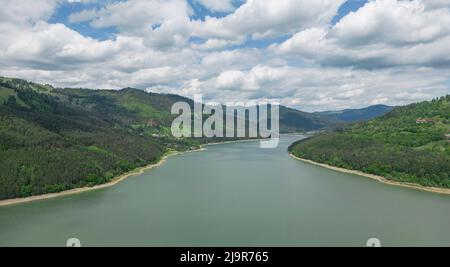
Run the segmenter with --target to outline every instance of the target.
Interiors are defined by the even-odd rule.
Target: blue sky
[[[334,24],[338,22],[341,18],[345,17],[348,13],[352,12],[356,12],[356,11],[367,3],[367,0],[351,0],[346,2],[339,8],[338,13],[333,19],[332,23]]]
[[[49,21],[53,23],[62,23],[85,36],[88,36],[100,40],[112,39],[119,32],[115,27],[103,28],[100,29],[91,27],[90,22],[70,23],[68,18],[73,13],[80,12],[84,10],[93,8],[98,9],[104,8],[108,3],[115,2],[119,2],[119,0],[115,1],[103,1],[91,3],[74,3],[64,2],[59,6]],[[208,9],[195,0],[188,0],[194,12],[191,17],[193,19],[197,19],[204,20],[206,16],[215,17],[224,17],[232,12],[216,12]],[[368,0],[350,0],[342,4],[332,22],[334,24],[338,22],[341,18],[346,16],[350,12],[356,11],[365,4]],[[268,40],[250,40],[246,45],[234,46],[237,47],[265,47],[275,42],[280,43],[288,39],[289,35],[279,37]],[[233,0],[233,5],[237,8],[241,6],[246,0]]]
[[[89,22],[73,23],[69,23],[69,16],[73,13],[80,12],[86,9],[91,8],[102,8],[104,3],[103,4],[95,3],[74,3],[64,2],[58,7],[53,15],[49,21],[51,23],[61,23],[85,36],[88,36],[100,40],[105,40],[114,38],[114,35],[119,32],[114,27],[98,29],[91,27]]]
[[[254,100],[258,101],[273,100],[285,105],[308,111],[315,111],[363,107],[375,104],[402,105],[429,99],[450,93],[450,58],[447,51],[450,46],[450,0],[321,0],[123,0],[119,1],[81,0],[2,0],[4,4],[0,12],[0,75],[21,78],[62,87],[81,87],[99,89],[116,89],[132,87],[155,92],[180,94],[191,97],[195,94],[203,94],[205,100],[224,102]]]
[[[114,27],[98,29],[91,27],[89,22],[73,23],[68,22],[70,14],[80,12],[86,9],[92,9],[90,8],[100,9],[113,2],[120,2],[120,0],[111,0],[109,1],[104,1],[88,3],[74,2],[63,2],[56,10],[50,20],[53,23],[62,23],[82,34],[99,40],[103,40],[113,38],[119,31]],[[209,10],[195,0],[188,0],[188,2],[191,6],[194,13],[190,18],[197,19],[205,19],[206,16],[223,17],[231,12],[216,12]],[[241,0],[234,0],[233,5],[237,8],[246,1]]]

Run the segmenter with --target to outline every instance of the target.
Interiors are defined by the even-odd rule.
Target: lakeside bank
[[[8,199],[0,201],[0,207],[26,203],[43,200],[60,197],[82,193],[95,190],[98,190],[114,186],[131,177],[144,173],[144,172],[160,166],[171,156],[172,156],[187,152],[167,152],[157,163],[153,163],[136,169],[127,173],[121,175],[113,179],[109,182],[104,184],[98,185],[91,187],[85,187],[68,190],[60,192],[34,196],[23,198]],[[203,150],[201,149],[197,150],[193,150],[188,152],[193,152]]]
[[[296,156],[291,153],[288,154],[292,157],[297,160],[310,164],[342,173],[351,174],[371,179],[386,184],[394,186],[398,186],[417,190],[446,195],[450,195],[450,189],[433,187],[428,187],[416,184],[400,182],[389,180],[388,178],[381,176],[366,173],[359,171],[347,169],[342,168],[322,163],[319,163],[314,161],[301,158]]]
[[[253,142],[260,141],[260,139],[248,139],[244,140],[240,140],[232,141],[220,142],[205,144],[201,145],[199,149],[189,150],[181,152],[177,151],[171,151],[166,153],[157,163],[153,163],[136,169],[127,173],[118,176],[107,183],[91,187],[87,187],[77,188],[60,192],[34,196],[23,198],[16,198],[12,199],[0,200],[0,207],[2,207],[44,200],[66,196],[83,193],[91,191],[103,189],[111,187],[116,185],[122,182],[127,179],[144,173],[152,169],[159,167],[164,164],[169,157],[170,157],[187,153],[200,152],[206,150],[206,147],[209,146],[225,144],[243,142]]]

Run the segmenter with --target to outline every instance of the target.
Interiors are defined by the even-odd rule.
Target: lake
[[[436,194],[382,184],[366,178],[337,172],[298,161],[288,156],[287,147],[302,136],[283,136],[279,147],[275,149],[260,149],[259,142],[246,142],[208,146],[206,151],[188,153],[171,157],[160,167],[128,179],[116,186],[101,190],[30,203],[0,208],[0,246],[64,246],[69,238],[78,238],[84,246],[365,246],[368,238],[378,238],[384,246],[450,246],[450,196]]]

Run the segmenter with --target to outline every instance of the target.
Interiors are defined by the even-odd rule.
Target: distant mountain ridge
[[[359,109],[350,109],[333,111],[317,112],[311,113],[300,111],[299,110],[283,106],[280,106],[280,128],[282,133],[303,132],[340,128],[352,123],[367,121],[384,115],[395,109],[395,107],[384,105],[375,105]]]
[[[331,120],[338,121],[348,122],[350,123],[370,120],[383,115],[393,110],[395,107],[384,105],[375,105],[364,108],[358,109],[349,109],[338,111],[333,111],[319,112],[313,113],[322,116]]]

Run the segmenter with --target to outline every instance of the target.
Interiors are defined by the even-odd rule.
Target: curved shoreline
[[[109,182],[104,184],[98,185],[91,187],[87,187],[77,188],[61,192],[41,195],[33,196],[25,198],[18,198],[12,199],[0,200],[0,207],[2,207],[44,200],[66,196],[78,194],[86,192],[108,188],[116,185],[122,182],[127,179],[144,173],[149,170],[156,168],[164,164],[169,157],[183,154],[188,153],[205,151],[207,146],[219,145],[224,144],[243,142],[250,142],[261,141],[258,139],[241,140],[221,142],[205,144],[201,145],[199,149],[185,151],[181,152],[177,151],[172,151],[167,153],[156,163],[150,164],[148,165],[118,176]]]
[[[360,176],[375,180],[381,183],[396,186],[413,189],[423,191],[440,194],[445,195],[450,195],[450,189],[443,188],[429,187],[423,186],[416,184],[401,182],[394,181],[390,180],[385,177],[366,173],[359,171],[346,169],[329,165],[328,164],[320,163],[314,161],[301,158],[296,156],[291,153],[288,154],[295,159],[303,162],[321,167],[335,171],[343,173],[351,174]]]
[[[168,157],[176,155],[181,154],[180,152],[170,152],[165,155],[156,163],[150,164],[146,166],[142,167],[121,175],[113,179],[109,182],[104,184],[98,185],[91,187],[87,187],[77,188],[60,192],[34,196],[23,198],[19,198],[3,200],[0,201],[0,207],[27,203],[42,200],[50,199],[65,196],[77,194],[86,192],[96,190],[102,189],[114,186],[129,178],[137,175],[142,174],[146,171],[160,166],[165,163]],[[194,152],[195,150],[191,151]]]

